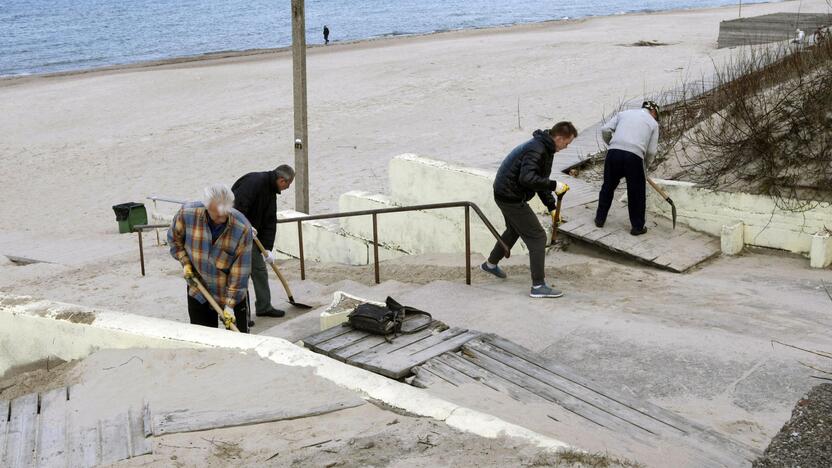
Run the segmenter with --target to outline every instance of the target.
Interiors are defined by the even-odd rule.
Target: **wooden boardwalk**
[[[0,466],[12,468],[47,467],[89,467],[116,462],[128,458],[151,453],[149,412],[146,406],[138,411],[130,410],[115,417],[99,421],[91,426],[79,424],[80,417],[69,408],[70,393],[66,386],[40,394],[28,394],[10,401],[0,401]]]
[[[594,223],[594,219],[597,203],[590,203],[564,213],[566,222],[559,226],[559,232],[576,239],[587,242],[649,265],[679,273],[684,272],[720,253],[720,240],[709,235],[697,232],[678,224],[674,230],[671,221],[647,212],[647,233],[640,236],[629,235],[630,225],[626,205],[615,201],[603,228],[597,228]]]
[[[469,393],[474,386],[480,386],[505,395],[522,405],[534,405],[542,410],[552,423],[563,421],[567,414],[579,416],[588,426],[612,431],[618,435],[625,435],[653,447],[661,440],[675,439],[684,446],[693,447],[703,466],[738,466],[754,459],[757,454],[751,449],[658,406],[600,387],[587,379],[514,343],[492,334],[485,334],[461,346],[460,352],[449,352],[436,357],[413,369],[415,376],[412,384],[423,388],[444,387],[446,392],[460,387]]]
[[[400,379],[411,375],[412,368],[446,352],[457,350],[468,341],[479,336],[479,332],[454,327],[450,328],[438,321],[433,321],[430,327],[420,332],[388,338],[353,329],[349,326],[335,326],[304,339],[304,345],[314,351],[358,367],[395,379]]]

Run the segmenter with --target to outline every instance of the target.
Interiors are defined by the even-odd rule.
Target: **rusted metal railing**
[[[162,228],[167,228],[171,226],[168,224],[145,224],[143,225],[137,225],[133,226],[133,232],[137,232],[139,246],[141,273],[142,276],[145,276],[145,266],[143,246],[143,232],[146,230]],[[157,244],[160,244],[160,242],[157,231]]]
[[[464,228],[466,276],[466,284],[471,284],[470,241],[470,213],[472,209],[504,249],[506,258],[510,257],[510,250],[491,223],[476,204],[466,201],[455,202],[419,205],[345,212],[277,219],[277,223],[297,223],[301,277],[304,281],[306,276],[302,222],[309,221],[364,216],[372,216],[372,221],[375,283],[379,285],[380,281],[378,226],[378,215],[384,214],[454,208],[464,208],[465,215]]]

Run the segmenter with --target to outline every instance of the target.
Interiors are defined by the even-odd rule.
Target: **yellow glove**
[[[561,196],[565,194],[570,188],[566,183],[558,182],[556,184],[555,194],[558,196]]]
[[[230,306],[226,306],[223,311],[221,319],[226,329],[231,329],[231,324],[235,324],[236,322],[234,311]]]
[[[188,280],[194,277],[194,274],[193,267],[190,263],[183,265],[183,275],[186,280]]]

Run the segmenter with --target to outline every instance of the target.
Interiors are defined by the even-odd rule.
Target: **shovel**
[[[561,212],[562,202],[564,194],[560,194],[557,197],[556,211],[552,215],[552,232],[551,241],[550,245],[554,245],[556,241],[558,233],[558,227],[560,220],[561,216]]]
[[[304,309],[312,309],[313,307],[307,304],[299,303],[295,301],[292,293],[288,283],[281,273],[278,268],[274,263],[270,263],[273,270],[282,284],[285,290],[288,297],[288,302],[292,305],[299,308]],[[263,255],[267,255],[267,251],[256,236],[253,239],[258,248]]]
[[[673,201],[664,190],[660,187],[649,177],[645,176],[647,181],[659,194],[666,201],[671,205],[672,214],[673,230],[676,226],[677,212],[675,205]]]
[[[196,286],[200,292],[206,299],[215,311],[219,316],[222,321],[223,317],[223,311],[222,309],[210,293],[201,282],[200,280],[195,277],[193,277],[188,280],[189,281],[196,285]],[[226,328],[235,332],[240,332],[233,322],[229,322],[229,326],[226,326]]]

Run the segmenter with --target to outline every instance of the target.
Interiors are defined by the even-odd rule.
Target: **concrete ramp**
[[[564,213],[565,222],[559,226],[559,232],[572,238],[587,242],[596,246],[655,267],[681,273],[719,254],[721,249],[719,239],[693,230],[680,224],[673,229],[671,220],[647,213],[647,233],[640,236],[630,236],[630,225],[626,204],[615,201],[611,209],[604,228],[595,227],[594,220],[597,202],[584,205]]]

